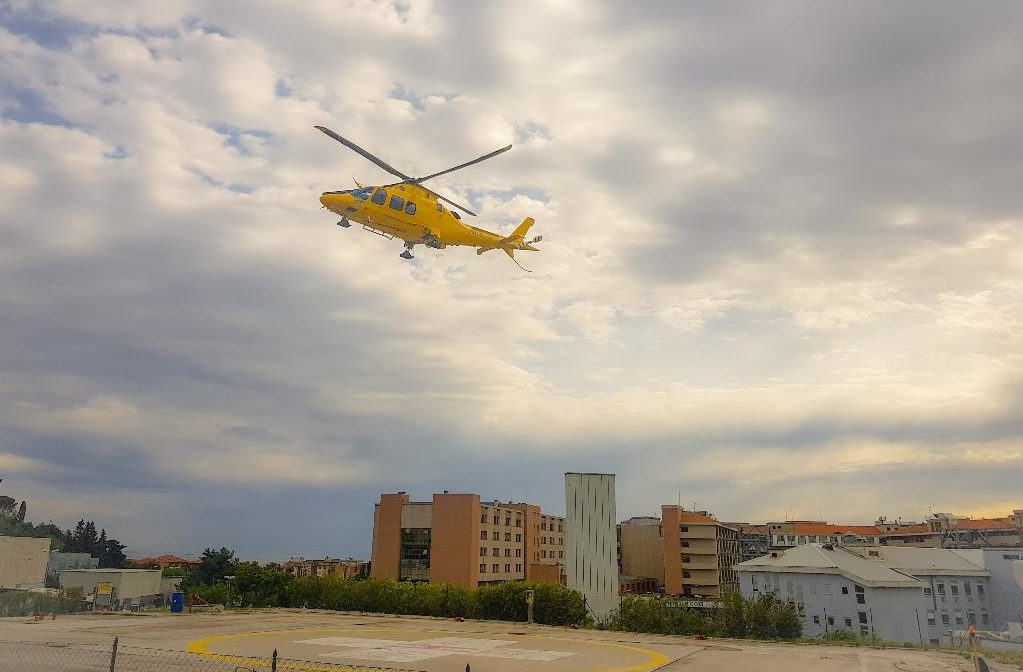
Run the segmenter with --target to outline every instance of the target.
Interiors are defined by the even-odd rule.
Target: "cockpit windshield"
[[[363,187],[355,189],[349,190],[346,193],[353,195],[357,199],[361,200],[365,200],[369,198],[373,190],[373,187]]]

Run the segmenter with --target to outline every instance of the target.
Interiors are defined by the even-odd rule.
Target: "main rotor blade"
[[[498,155],[511,149],[513,145],[507,145],[509,146],[497,150],[473,160],[451,168],[423,177],[417,178],[415,181],[419,183],[432,178],[458,170],[483,161]]]
[[[400,172],[382,160],[350,141],[339,135],[327,128],[320,126],[315,126],[315,128],[360,154],[386,171],[406,181],[415,181],[414,179]]]
[[[423,189],[434,195],[438,199],[445,202],[454,207],[472,216],[477,216],[476,214],[465,207],[456,203],[432,190],[425,187],[420,187]]]

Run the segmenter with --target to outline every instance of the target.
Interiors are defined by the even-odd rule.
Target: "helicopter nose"
[[[335,212],[340,213],[344,208],[348,206],[350,202],[350,198],[348,194],[336,192],[325,192],[320,196],[320,201],[323,206]]]

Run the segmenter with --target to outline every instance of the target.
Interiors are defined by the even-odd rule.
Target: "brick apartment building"
[[[481,502],[478,494],[435,493],[430,502],[414,502],[405,491],[394,494],[381,494],[379,503],[375,504],[371,568],[371,577],[473,587],[516,580],[562,582],[564,563],[564,518],[543,513],[539,505],[522,503]]]
[[[738,577],[733,567],[743,560],[739,529],[721,522],[706,512],[686,511],[677,506],[664,505],[661,518],[639,517],[624,521],[619,525],[620,567],[623,577],[622,588],[624,592],[649,592],[650,582],[643,579],[656,581],[666,594],[720,598],[727,590],[738,590]]]

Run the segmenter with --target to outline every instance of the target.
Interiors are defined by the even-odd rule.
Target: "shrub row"
[[[362,580],[345,580],[328,577],[295,578],[277,566],[254,567],[245,563],[237,568],[232,585],[199,586],[193,589],[194,594],[209,602],[256,607],[302,607],[344,611],[472,618],[492,620],[527,621],[526,590],[534,590],[534,619],[537,623],[553,625],[581,625],[587,620],[582,594],[555,584],[518,582],[510,582],[473,589],[448,585],[419,584],[376,579]]]
[[[736,592],[724,597],[722,609],[691,609],[680,606],[679,598],[623,596],[622,606],[609,625],[610,629],[628,631],[680,635],[701,635],[764,639],[796,639],[802,635],[801,621],[793,605],[782,601],[770,594],[747,600]]]

